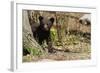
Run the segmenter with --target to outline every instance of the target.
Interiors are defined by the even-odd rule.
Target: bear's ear
[[[52,23],[53,25],[54,21],[54,18],[52,18],[54,17],[50,18],[50,20]]]
[[[43,17],[41,16],[39,16],[39,21],[43,20]]]

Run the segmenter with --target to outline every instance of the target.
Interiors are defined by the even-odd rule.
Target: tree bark
[[[23,38],[23,49],[30,49],[30,54],[32,54],[32,49],[38,49],[41,53],[43,51],[41,47],[35,40],[33,37],[33,32],[32,34],[31,27],[29,21],[28,15],[29,15],[27,10],[23,10],[22,17],[22,24],[23,32],[22,30]]]

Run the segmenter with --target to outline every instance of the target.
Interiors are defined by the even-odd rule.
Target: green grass
[[[42,52],[38,49],[32,49],[32,55],[34,56],[38,56],[42,55]]]

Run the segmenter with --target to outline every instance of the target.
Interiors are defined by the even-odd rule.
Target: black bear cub
[[[37,40],[40,45],[42,45],[44,42],[45,40],[48,46],[50,41],[51,43],[50,31],[51,27],[52,27],[54,22],[54,18],[52,17],[49,19],[45,17],[41,16],[39,16],[39,26],[35,29],[37,30],[33,31],[32,30],[34,38]],[[32,29],[34,29],[33,27]]]

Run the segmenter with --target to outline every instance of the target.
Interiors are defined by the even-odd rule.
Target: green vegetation
[[[55,42],[58,40],[57,36],[58,38],[57,34],[57,30],[53,28],[51,28],[50,33],[51,39],[53,43],[57,43]]]
[[[25,48],[28,52],[34,56],[38,56],[42,55],[42,52],[37,48]]]

